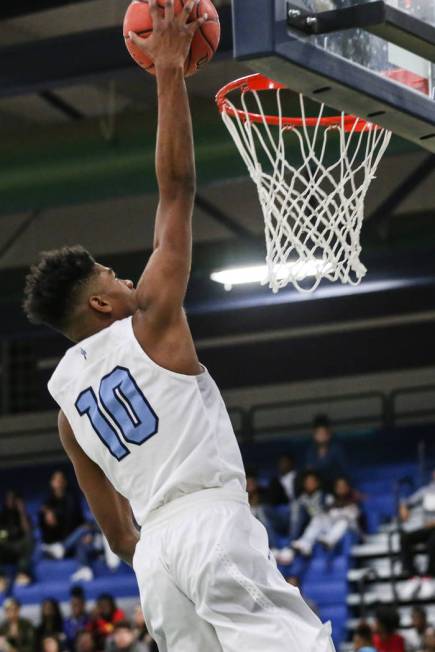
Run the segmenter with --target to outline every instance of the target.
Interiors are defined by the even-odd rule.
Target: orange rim
[[[320,125],[324,127],[344,127],[345,132],[370,130],[380,128],[379,126],[352,115],[339,115],[319,118],[313,117],[280,117],[276,115],[262,115],[235,108],[228,99],[228,94],[238,90],[242,94],[252,91],[264,91],[286,89],[286,85],[273,80],[261,74],[253,74],[236,80],[225,85],[217,94],[215,99],[220,113],[224,113],[232,117],[237,117],[242,121],[249,120],[255,123],[266,123],[273,126],[283,126],[289,128],[306,126],[313,127]]]

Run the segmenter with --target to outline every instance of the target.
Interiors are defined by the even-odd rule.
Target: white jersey
[[[82,449],[103,471],[118,492],[129,500],[137,522],[142,526],[150,512],[179,497],[209,488],[225,488],[242,494],[247,489],[241,455],[227,411],[217,386],[206,369],[199,376],[189,376],[163,369],[149,358],[135,337],[131,317],[117,322],[69,349],[58,365],[48,384],[49,391],[66,416]]]

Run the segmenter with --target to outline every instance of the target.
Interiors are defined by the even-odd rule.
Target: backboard
[[[293,90],[329,106],[373,121],[435,153],[435,1],[429,0],[233,0],[235,56],[247,62],[253,69],[287,85]]]

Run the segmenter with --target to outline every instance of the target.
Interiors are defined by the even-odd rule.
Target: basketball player
[[[156,167],[160,198],[156,219],[154,249],[136,288],[131,281],[118,279],[114,271],[98,263],[80,246],[44,253],[27,278],[25,309],[31,321],[48,324],[76,343],[64,356],[47,385],[61,409],[58,422],[61,441],[75,468],[78,481],[112,549],[136,571],[146,623],[161,652],[331,652],[330,625],[323,626],[294,588],[287,584],[270,558],[265,528],[249,513],[243,464],[226,409],[215,383],[198,360],[183,307],[191,262],[191,226],[195,189],[195,170],[191,119],[183,69],[194,32],[205,19],[186,24],[195,2],[188,0],[181,15],[174,16],[173,0],[166,2],[165,17],[161,16],[155,0],[149,0],[155,29],[147,41],[131,33],[129,37],[153,59],[156,71],[158,99],[158,123]],[[140,536],[133,521],[141,525]]]

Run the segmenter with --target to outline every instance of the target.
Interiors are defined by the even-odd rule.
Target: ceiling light
[[[210,276],[211,280],[224,285],[227,291],[231,290],[234,285],[238,285],[254,283],[260,283],[264,285],[268,282],[268,268],[265,264],[252,266],[230,268],[214,272]],[[299,281],[311,276],[315,276],[319,274],[324,275],[332,270],[331,264],[319,259],[313,259],[309,261],[302,261],[292,262],[274,266],[276,278],[280,280],[292,277]]]

